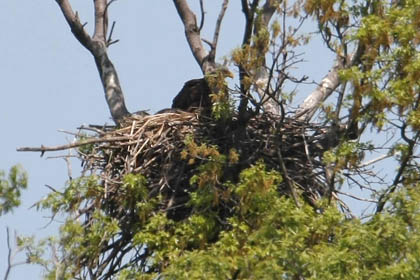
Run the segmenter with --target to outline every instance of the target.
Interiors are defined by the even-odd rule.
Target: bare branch
[[[199,31],[201,32],[202,29],[204,25],[205,17],[204,5],[203,0],[200,0],[200,4],[201,18],[200,22]]]
[[[322,80],[318,86],[304,101],[299,107],[296,113],[296,117],[302,121],[309,121],[313,116],[321,103],[328,97],[333,93],[340,84],[340,80],[338,74],[339,70],[343,69],[343,65],[340,59],[337,59],[333,67],[329,72]]]
[[[354,199],[361,201],[373,203],[377,203],[378,201],[373,199],[363,198],[350,194],[350,193],[337,190],[335,190],[336,193],[347,196]]]
[[[107,41],[106,39],[106,44],[108,48],[110,45],[115,43],[119,41],[120,40],[117,40],[113,41],[112,38],[113,33],[115,26],[116,22],[114,21],[113,21],[109,35]]]
[[[215,63],[216,53],[217,46],[220,29],[223,18],[229,2],[229,0],[224,0],[222,7],[217,20],[214,33],[213,40],[211,47],[211,50],[208,56],[208,60],[213,63]]]
[[[279,160],[281,164],[281,168],[284,174],[284,178],[286,182],[289,189],[291,195],[297,207],[300,207],[299,201],[298,200],[296,191],[294,185],[289,176],[288,173],[287,169],[284,163],[283,156],[282,157],[281,152],[278,148],[277,150],[277,153]]]
[[[304,101],[299,107],[295,115],[298,120],[305,121],[309,121],[313,116],[322,103],[324,101],[334,92],[341,83],[340,79],[338,74],[340,70],[350,67],[358,63],[364,51],[363,45],[359,44],[356,50],[353,54],[349,55],[349,58],[343,57],[338,54],[334,65],[327,75],[324,77],[318,86]]]
[[[4,276],[4,280],[7,280],[10,273],[12,266],[13,268],[12,259],[13,257],[10,239],[10,232],[8,227],[6,227],[7,241],[7,248],[8,252],[7,263],[7,268]]]
[[[206,61],[208,54],[203,45],[200,34],[200,30],[197,24],[196,17],[187,4],[186,0],[173,0],[174,4],[181,19],[184,25],[186,38],[194,57],[202,70],[203,74],[205,74],[211,71],[213,67],[208,67],[210,66]]]
[[[374,159],[361,163],[358,167],[361,168],[366,167],[372,164],[376,163],[392,156],[391,154],[385,154],[383,155],[382,155]]]
[[[401,182],[401,180],[403,177],[404,172],[409,164],[409,163],[412,158],[415,147],[417,142],[420,137],[420,132],[417,132],[414,137],[414,140],[408,139],[407,138],[408,146],[407,152],[403,155],[401,160],[400,162],[400,166],[396,175],[394,178],[393,183],[379,198],[376,210],[376,214],[382,212],[389,197],[396,189]],[[406,126],[404,124],[404,128],[401,129],[401,134],[405,134],[405,128]]]
[[[77,13],[74,13],[68,0],[56,0],[56,1],[60,8],[73,33],[80,43],[91,52],[94,57],[104,89],[105,95],[111,115],[115,123],[119,123],[125,116],[130,115],[125,105],[124,96],[121,88],[116,70],[109,58],[107,54],[107,45],[109,45],[106,38],[108,21],[107,14],[107,7],[114,1],[112,1],[107,5],[107,0],[94,0],[95,10],[95,31],[92,39],[85,30],[78,17]]]
[[[93,38],[93,40],[98,40],[102,42],[106,41],[107,28],[108,24],[107,7],[107,0],[94,0],[95,14],[95,28]]]
[[[81,141],[65,145],[56,146],[52,146],[48,147],[41,145],[41,147],[22,147],[17,149],[17,151],[22,152],[41,152],[43,153],[49,151],[56,151],[65,150],[69,149],[74,148],[88,144],[90,144],[102,142],[114,142],[123,140],[127,140],[127,136],[123,136],[121,137],[115,137],[104,139],[98,139],[96,138],[83,140]]]
[[[92,40],[88,33],[86,32],[84,28],[84,24],[81,23],[77,13],[74,12],[68,0],[56,0],[56,1],[60,8],[64,16],[70,27],[72,32],[78,41],[85,47],[89,50],[91,51],[92,49]]]

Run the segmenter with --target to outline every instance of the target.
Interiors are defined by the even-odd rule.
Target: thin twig
[[[7,241],[8,254],[7,261],[7,268],[4,276],[4,280],[7,280],[12,267],[12,250],[10,242],[10,234],[9,229],[10,228],[6,227]]]
[[[200,33],[204,25],[205,20],[205,16],[204,5],[203,0],[200,0],[200,4],[201,18],[199,28]]]
[[[391,157],[393,155],[387,154],[383,155],[382,155],[374,159],[361,163],[358,167],[361,168],[366,167],[370,165],[380,161],[387,158]]]
[[[358,197],[349,193],[337,190],[335,190],[335,192],[352,198],[357,200],[367,202],[374,203],[378,203],[378,201],[376,200],[365,198]]]
[[[213,38],[212,44],[211,45],[211,49],[208,56],[210,61],[213,62],[215,61],[217,45],[222,21],[229,2],[229,0],[224,0],[219,14],[217,19],[214,33]]]
[[[116,23],[114,20],[111,27],[110,33],[106,42],[107,42],[107,47],[108,47],[112,44],[118,41],[120,40],[118,40],[112,41],[112,37],[113,33]]]

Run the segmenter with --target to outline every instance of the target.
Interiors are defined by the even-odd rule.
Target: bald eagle
[[[200,108],[206,111],[210,110],[212,105],[210,95],[211,91],[205,79],[201,78],[202,79],[194,79],[186,82],[181,90],[178,94],[173,100],[172,109],[179,109],[185,111],[194,111]]]

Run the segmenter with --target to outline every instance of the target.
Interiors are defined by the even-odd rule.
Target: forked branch
[[[211,61],[214,63],[215,63],[216,53],[216,49],[218,41],[221,25],[226,10],[229,2],[229,0],[224,0],[223,3],[222,8],[217,19],[212,43],[210,52],[208,56],[210,61]]]
[[[196,16],[189,6],[186,0],[173,0],[175,6],[185,28],[185,35],[193,55],[200,67],[204,75],[216,70],[216,66],[215,59],[218,40],[221,25],[229,0],[224,0],[221,10],[218,17],[212,43],[202,39],[200,33],[203,23],[204,14],[203,2],[200,0],[200,5],[202,17],[202,21],[198,27]],[[202,42],[203,40],[210,45],[210,52],[207,52]]]
[[[203,45],[200,34],[200,30],[197,24],[196,16],[191,10],[186,0],[174,0],[174,4],[181,19],[183,23],[185,30],[185,35],[193,55],[200,67],[204,75],[208,72],[208,65],[206,65],[205,61],[208,54]]]
[[[66,20],[70,27],[72,32],[76,38],[85,48],[89,50],[94,57],[104,90],[107,103],[112,117],[115,123],[119,124],[123,118],[129,114],[129,113],[125,105],[124,96],[120,84],[116,70],[109,58],[107,54],[107,48],[108,44],[107,39],[108,16],[107,15],[108,5],[114,1],[108,3],[107,0],[94,0],[95,16],[95,30],[92,38],[88,33],[87,33],[77,14],[73,10],[69,1],[70,0],[56,0]]]

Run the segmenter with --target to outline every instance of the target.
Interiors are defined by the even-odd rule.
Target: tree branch
[[[116,70],[109,58],[107,54],[107,40],[106,38],[108,22],[107,13],[107,0],[94,0],[95,14],[95,29],[93,37],[90,37],[79,20],[77,13],[74,12],[68,0],[56,0],[64,16],[70,27],[72,32],[76,38],[85,48],[89,50],[94,57],[104,90],[107,103],[112,117],[115,123],[119,124],[123,118],[129,114],[125,104],[124,97],[120,84]]]
[[[340,82],[338,74],[339,70],[343,69],[343,65],[339,57],[332,68],[327,75],[323,78],[318,86],[303,102],[299,107],[296,113],[297,119],[303,121],[308,121],[312,118],[316,111],[324,100],[329,97],[340,84]]]
[[[223,4],[216,23],[213,39],[210,52],[208,56],[208,60],[213,63],[215,64],[216,52],[220,30],[221,24],[226,10],[229,2],[229,0],[224,0]]]
[[[204,25],[205,17],[204,5],[203,0],[200,0],[200,6],[201,16],[199,29],[200,33]]]
[[[106,42],[106,38],[108,22],[107,9],[107,0],[94,0],[95,16],[95,27],[94,31],[93,40],[97,40],[99,41]]]
[[[8,256],[7,259],[7,268],[4,276],[4,280],[7,280],[9,276],[12,266],[13,268],[12,261],[12,251],[10,239],[10,234],[9,229],[10,228],[6,227],[7,241]]]
[[[254,17],[256,9],[258,6],[259,0],[253,0],[253,1],[250,7],[247,0],[241,0],[242,8],[245,18],[245,28],[242,43],[242,47],[248,46],[251,41],[252,31],[254,23]],[[244,66],[239,65],[239,78],[241,94],[239,108],[238,106],[239,113],[239,117],[245,121],[246,121],[248,101],[250,98],[249,88],[245,87],[244,81],[248,75],[243,67]]]
[[[129,139],[131,137],[124,136],[120,136],[122,137],[115,137],[99,139],[97,138],[88,139],[73,143],[65,145],[56,146],[52,146],[48,147],[41,145],[41,147],[24,147],[15,149],[19,152],[41,152],[42,154],[48,151],[57,151],[70,149],[89,144],[100,143],[121,141]]]
[[[184,25],[186,38],[194,57],[199,65],[204,75],[212,71],[215,65],[209,65],[209,63],[206,63],[208,54],[203,45],[200,34],[200,30],[197,24],[196,17],[194,13],[190,9],[186,0],[173,0],[174,4],[181,19]]]
[[[56,0],[56,1],[60,8],[66,20],[70,27],[72,32],[78,41],[86,48],[90,51],[91,51],[92,47],[92,40],[87,32],[85,31],[84,26],[80,21],[78,14],[73,11],[71,6],[68,0]]]
[[[305,121],[309,121],[313,116],[322,103],[324,101],[334,92],[341,83],[340,79],[338,74],[341,69],[347,68],[360,63],[360,59],[365,50],[362,44],[360,42],[356,49],[348,58],[341,56],[338,54],[334,65],[327,75],[323,78],[319,85],[304,101],[299,107],[296,112],[295,116],[298,120]]]

